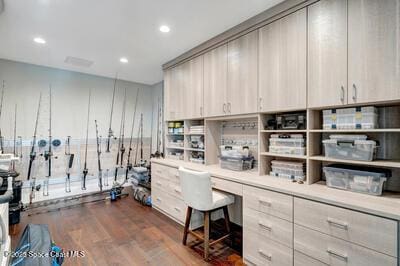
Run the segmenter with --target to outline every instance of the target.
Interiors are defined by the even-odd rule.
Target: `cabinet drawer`
[[[154,175],[165,178],[165,179],[169,179],[169,167],[163,165],[152,163],[152,175]]]
[[[308,256],[300,252],[296,251],[294,251],[294,266],[326,266],[328,265],[324,263]]]
[[[156,189],[163,190],[161,191],[168,192],[169,190],[169,183],[170,183],[167,179],[159,177],[160,176],[153,175],[151,185],[153,190],[154,188]]]
[[[242,196],[243,194],[243,185],[242,185],[238,183],[222,179],[218,178],[212,177],[212,184],[213,188],[227,192],[237,195]]]
[[[244,229],[243,232],[243,254],[245,261],[249,262],[250,265],[257,265],[264,266],[262,265],[275,266],[285,266],[293,264],[293,250],[277,242],[271,240],[263,236],[258,234],[252,230]]]
[[[249,208],[253,209],[275,216],[289,221],[293,221],[293,197],[279,193],[253,187],[247,186],[243,186],[243,203],[244,209]]]
[[[294,221],[295,223],[350,242],[387,254],[391,256],[397,257],[397,222],[395,221],[337,207],[299,198],[295,198],[294,203]]]
[[[176,184],[180,184],[180,180],[179,173],[178,169],[174,167],[168,167],[168,177],[170,181],[176,183]]]
[[[180,222],[183,223],[185,220],[187,206],[183,201],[168,194],[161,190],[157,189],[153,189],[152,191],[153,205],[158,208],[160,209]]]
[[[181,200],[183,200],[182,191],[181,192],[181,187],[180,185],[170,181],[169,183],[168,190],[169,190],[168,192],[173,196]]]
[[[392,257],[340,239],[295,224],[294,229],[294,243],[295,249],[311,257],[330,265],[365,266],[397,266],[397,258]]]
[[[288,247],[293,248],[293,224],[290,222],[249,208],[245,208],[243,211],[243,228],[248,229],[255,231],[257,234],[278,242]]]

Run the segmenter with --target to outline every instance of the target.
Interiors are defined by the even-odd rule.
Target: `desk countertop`
[[[220,178],[245,185],[252,186],[274,191],[329,204],[367,213],[397,220],[400,220],[400,193],[392,194],[386,193],[382,196],[374,196],[340,190],[327,187],[324,182],[319,182],[311,185],[294,183],[288,180],[278,178],[270,176],[260,176],[255,172],[238,172],[220,168],[219,165],[202,165],[188,162],[184,162],[168,159],[157,159],[153,158],[152,163],[160,164],[173,167],[177,167],[181,166],[193,170],[210,172],[213,177]]]

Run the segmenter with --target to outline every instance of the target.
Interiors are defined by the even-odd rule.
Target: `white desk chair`
[[[228,210],[227,206],[234,203],[234,196],[232,195],[217,191],[212,190],[211,178],[210,173],[204,172],[198,172],[185,169],[180,166],[179,171],[180,180],[184,202],[188,205],[184,230],[183,241],[183,245],[186,245],[188,234],[191,234],[204,242],[204,259],[207,260],[209,256],[209,246],[213,245],[229,237],[231,233],[230,228],[230,224]],[[219,209],[223,209],[227,234],[216,240],[210,242],[210,213]],[[193,208],[204,213],[204,236],[203,236],[189,229],[190,222]]]

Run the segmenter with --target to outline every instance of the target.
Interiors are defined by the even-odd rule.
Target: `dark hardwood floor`
[[[83,258],[67,258],[64,265],[243,265],[239,253],[223,244],[215,246],[209,264],[203,261],[200,247],[186,247],[181,244],[183,227],[172,221],[162,214],[148,207],[144,207],[128,196],[116,202],[102,202],[88,203],[70,208],[28,216],[26,212],[21,214],[21,222],[16,228],[12,237],[12,245],[14,249],[26,224],[30,223],[43,224],[48,224],[54,242],[65,250],[83,250],[87,255]],[[189,242],[194,240],[189,238]]]

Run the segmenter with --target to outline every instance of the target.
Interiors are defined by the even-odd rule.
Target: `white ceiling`
[[[120,79],[150,84],[156,83],[162,80],[162,74],[161,65],[188,50],[251,17],[277,4],[283,0],[5,0],[5,10],[0,15],[0,58],[70,70],[109,77],[114,77],[117,71]],[[63,63],[67,55],[94,61],[93,66],[86,68],[73,66]],[[48,42],[44,45],[38,45],[32,41],[35,36],[41,36]],[[170,33],[164,34],[158,30],[161,24],[168,24],[171,29]],[[129,59],[129,64],[121,64],[118,59],[123,56]]]

